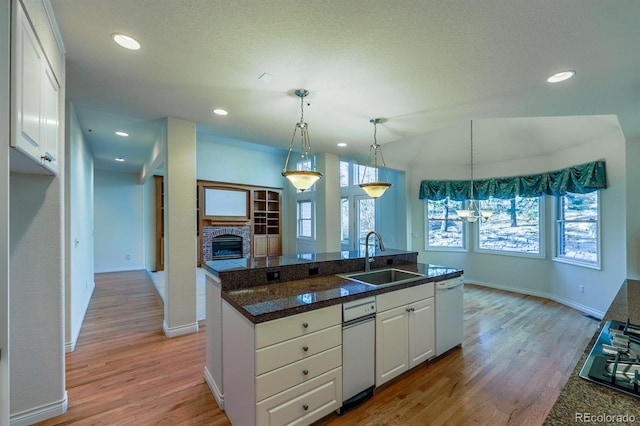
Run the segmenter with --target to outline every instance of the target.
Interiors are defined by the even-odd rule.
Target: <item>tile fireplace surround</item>
[[[202,245],[203,243],[202,251],[203,261],[207,261],[212,260],[212,238],[228,234],[241,237],[242,239],[242,258],[249,258],[251,251],[251,231],[250,226],[204,226],[202,229]]]

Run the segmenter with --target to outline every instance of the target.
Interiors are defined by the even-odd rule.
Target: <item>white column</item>
[[[9,175],[9,98],[9,66],[10,62],[9,41],[9,30],[10,2],[0,2],[0,59],[0,118],[0,160],[0,425],[4,425],[9,423],[9,293]]]
[[[165,242],[165,292],[163,329],[168,338],[199,331],[196,316],[196,264],[197,260],[196,217],[196,142],[195,123],[170,117],[167,118],[165,174],[164,182]]]
[[[317,169],[323,171],[324,175],[322,179],[316,184],[316,253],[337,252],[341,249],[340,236],[340,198],[339,167],[339,157],[334,154],[325,153],[316,155],[317,163]]]

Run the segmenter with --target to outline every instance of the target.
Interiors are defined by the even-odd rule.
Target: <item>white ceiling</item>
[[[640,24],[640,0],[560,0],[396,0],[51,0],[67,53],[67,97],[74,105],[98,167],[138,172],[154,143],[162,117],[171,116],[197,123],[199,131],[287,149],[301,105],[293,90],[305,87],[310,93],[305,111],[314,151],[365,157],[374,135],[370,119],[378,116],[387,120],[378,126],[378,142],[382,144],[387,163],[397,166],[424,160],[451,163],[468,163],[469,120],[474,118],[474,141],[479,163],[488,152],[508,159],[561,149],[618,130],[618,119],[627,138],[640,137]],[[109,35],[120,31],[138,38],[143,48],[129,52],[113,43]],[[550,74],[567,69],[577,70],[576,77],[554,86],[544,81]],[[210,114],[214,107],[230,111],[226,118]],[[115,130],[126,130],[131,136],[126,140],[114,135]],[[269,83],[257,79],[265,72],[274,76]],[[115,156],[126,156],[126,163],[114,163]],[[348,148],[337,148],[336,142],[348,142]]]

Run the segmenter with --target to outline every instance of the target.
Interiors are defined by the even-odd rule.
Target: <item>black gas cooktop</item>
[[[624,322],[612,320],[606,322],[584,365],[579,373],[580,377],[609,387],[636,397],[640,397],[640,325],[630,324],[628,320]]]

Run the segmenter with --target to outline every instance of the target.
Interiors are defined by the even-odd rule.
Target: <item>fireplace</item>
[[[212,238],[211,242],[212,256],[212,260],[228,259],[243,258],[243,241],[242,237],[230,234],[223,234]]]

